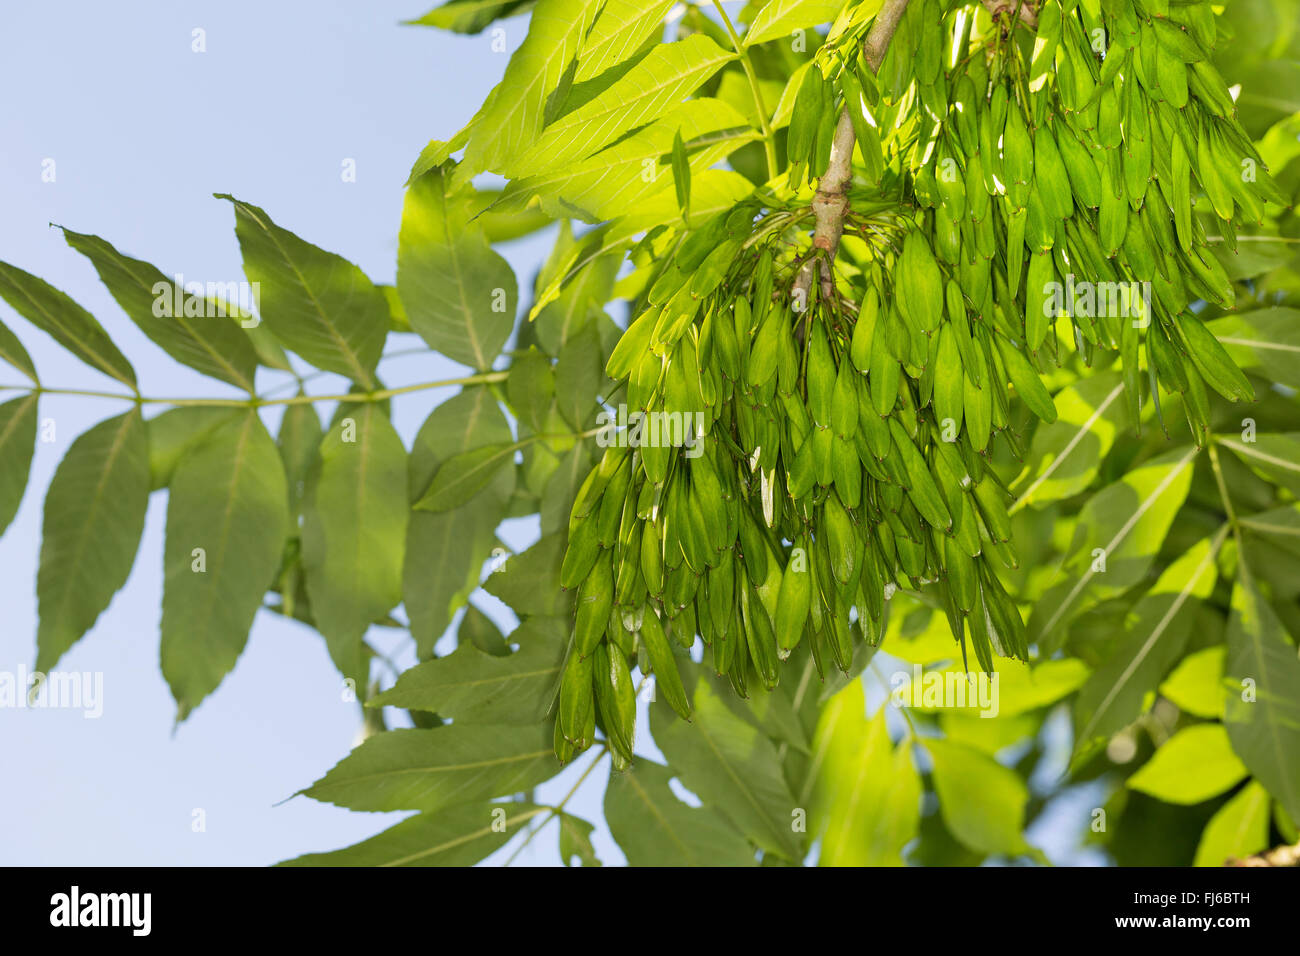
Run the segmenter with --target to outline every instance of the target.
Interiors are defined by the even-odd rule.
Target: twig
[[[238,407],[258,408],[271,406],[308,404],[329,401],[352,403],[376,402],[401,395],[443,387],[498,383],[505,381],[509,373],[505,371],[495,371],[474,375],[440,380],[368,392],[328,395],[301,395],[280,399],[259,396],[245,399],[160,397],[151,397],[99,391],[45,387],[38,385],[0,385],[0,391],[20,391],[33,393],[115,399],[133,402],[138,405],[149,404],[164,404],[173,406]]]
[[[559,802],[556,806],[549,808],[549,814],[538,826],[532,829],[504,863],[504,867],[509,867],[514,861],[530,844],[535,837],[542,832],[551,821],[562,815],[564,809],[590,774],[599,764],[606,753],[607,747],[602,745],[595,755],[595,759],[589,764],[569,791]]]
[[[983,4],[989,12],[992,18],[996,21],[1001,13],[1010,13],[1013,20],[1017,19],[1027,27],[1033,29],[1037,29],[1037,12],[1035,8],[1022,0],[982,0]]]
[[[751,91],[763,139],[768,176],[769,180],[775,178],[777,169],[774,134],[770,124],[770,118],[762,95],[758,78],[747,50],[737,33],[731,20],[719,0],[714,0],[713,5],[720,16],[744,71]]]
[[[1295,867],[1300,866],[1300,844],[1293,846],[1281,846],[1257,855],[1244,858],[1230,858],[1225,865],[1235,867]]]
[[[848,190],[852,178],[851,161],[855,140],[854,128],[847,104],[839,117],[825,173],[821,176],[812,206],[816,222],[812,240],[814,251],[822,254],[808,260],[799,271],[792,289],[792,297],[797,304],[805,304],[812,284],[816,263],[820,260],[822,298],[831,299],[834,292],[833,264],[843,232],[845,216],[849,209]],[[876,17],[864,41],[863,54],[868,68],[874,73],[878,71],[890,42],[907,8],[909,0],[887,0]]]

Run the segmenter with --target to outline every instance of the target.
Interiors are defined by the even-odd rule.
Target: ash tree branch
[[[792,297],[797,304],[805,304],[820,259],[820,289],[824,300],[834,295],[833,264],[844,228],[844,219],[849,207],[848,192],[852,177],[851,161],[855,140],[854,128],[847,106],[839,116],[826,170],[820,179],[812,204],[815,221],[812,243],[815,255],[802,265],[792,288]],[[868,68],[874,73],[878,72],[889,45],[907,8],[909,0],[885,0],[864,40],[863,53]]]

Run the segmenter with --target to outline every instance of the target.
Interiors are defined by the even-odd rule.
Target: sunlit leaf
[[[1162,744],[1151,759],[1127,780],[1128,786],[1169,803],[1182,804],[1196,804],[1222,793],[1248,776],[1247,768],[1233,751],[1223,724],[1203,723],[1184,728]]]
[[[927,739],[922,742],[933,762],[932,777],[944,823],[958,840],[972,849],[985,854],[1018,856],[1032,851],[1023,836],[1028,789],[1018,775],[983,753],[961,744],[944,740]]]
[[[1087,488],[1096,477],[1101,463],[1110,450],[1117,433],[1124,423],[1123,383],[1117,373],[1106,373],[1088,377],[1060,391],[1054,398],[1059,418],[1053,424],[1040,426],[1035,432],[1020,481],[1018,506],[1041,504],[1069,497]]]
[[[473,219],[473,194],[447,195],[445,176],[433,172],[415,181],[407,191],[399,240],[397,286],[411,326],[430,346],[455,361],[482,370],[490,369],[513,328],[518,301],[516,279],[508,263],[490,247],[481,225]]]
[[[654,120],[695,90],[735,55],[723,49],[706,36],[695,34],[675,43],[658,45],[597,97],[547,126],[532,146],[518,157],[511,157],[504,171],[508,176],[535,175],[583,160],[614,141],[625,132]]]
[[[1222,645],[1210,647],[1185,657],[1159,687],[1160,694],[1188,713],[1207,719],[1221,719],[1224,715],[1223,677],[1227,648]]]
[[[1076,614],[1100,600],[1112,597],[1139,582],[1146,574],[1189,490],[1196,448],[1175,450],[1141,464],[1096,494],[1082,509],[1076,528],[1075,539],[1053,585],[1036,606],[1028,626],[1031,641],[1045,642],[1049,650],[1059,645],[1060,629]]]
[[[1221,808],[1214,816],[1204,830],[1197,848],[1194,865],[1220,867],[1233,858],[1242,859],[1268,847],[1269,793],[1259,783],[1252,781]]]
[[[771,0],[758,11],[745,37],[745,45],[752,45],[779,38],[787,38],[795,28],[808,28],[833,21],[844,4],[844,0]],[[875,0],[869,0],[868,7],[874,2],[877,10],[881,4]]]
[[[829,701],[822,712],[814,742],[814,765],[817,769],[816,794],[817,827],[822,836],[819,866],[860,866],[903,865],[902,848],[916,836],[919,825],[922,787],[906,743],[894,748],[887,731],[884,706],[869,720],[864,713],[866,705],[861,681],[854,681]]]
[[[1193,620],[1196,602],[1209,597],[1217,578],[1215,558],[1227,532],[1226,528],[1212,539],[1202,539],[1163,572],[1153,587],[1131,608],[1124,622],[1124,637],[1116,643],[1113,652],[1081,689],[1075,705],[1076,752],[1085,750],[1098,738],[1108,738],[1139,717],[1145,695],[1154,689],[1183,651]]]

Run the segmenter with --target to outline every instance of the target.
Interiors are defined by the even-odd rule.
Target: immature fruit
[[[792,553],[792,560],[787,566],[782,577],[775,621],[775,634],[780,658],[784,660],[801,640],[810,610],[812,591],[812,582],[806,538],[802,538]]]
[[[579,655],[585,657],[591,654],[599,644],[606,627],[613,606],[614,581],[611,567],[607,560],[597,560],[578,592],[575,632],[576,649]]]
[[[655,677],[657,688],[672,708],[684,719],[689,719],[691,710],[671,648],[658,617],[651,609],[644,616],[639,634],[646,647]]]
[[[1086,365],[1118,363],[1133,414],[1144,391],[1177,390],[1199,441],[1209,432],[1211,389],[1235,401],[1251,398],[1251,385],[1192,309],[1197,298],[1231,309],[1237,292],[1194,210],[1211,211],[1225,249],[1273,203],[1286,202],[1236,118],[1231,97],[1211,63],[1215,19],[1204,4],[1158,4],[1153,8],[1106,2],[1038,5],[1038,37],[1028,65],[998,31],[963,38],[965,53],[950,65],[938,7],[930,2],[904,18],[881,76],[819,52],[803,73],[786,137],[789,173],[745,200],[696,224],[653,230],[632,258],[651,275],[630,293],[640,307],[605,367],[631,408],[678,422],[678,439],[610,448],[575,496],[560,583],[578,589],[573,651],[592,664],[596,706],[619,764],[632,760],[621,672],[636,651],[678,713],[689,713],[670,641],[711,645],[707,659],[743,696],[756,678],[771,688],[781,677],[781,660],[805,639],[819,674],[827,659],[849,668],[859,641],[877,639],[888,596],[896,587],[931,588],[964,650],[968,632],[977,666],[991,667],[994,654],[1028,656],[1020,613],[991,570],[992,559],[1018,565],[997,442],[1020,456],[1023,418],[1013,396],[1045,423],[1057,417],[1046,374],[1075,348]],[[812,193],[803,184],[824,170],[842,94],[858,141],[841,253],[811,243]],[[1074,282],[1152,288],[1154,296],[1123,315],[1073,297]],[[562,691],[561,727],[583,743],[581,695]],[[560,732],[558,751],[572,757],[576,745]],[[1100,61],[1091,45],[1098,34],[1110,44]],[[925,116],[918,128],[903,108],[911,103]],[[1255,164],[1256,178],[1240,176],[1243,159]]]

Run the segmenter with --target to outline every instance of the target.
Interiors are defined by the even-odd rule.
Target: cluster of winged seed
[[[707,662],[743,696],[754,683],[775,687],[785,658],[804,641],[820,674],[828,663],[847,671],[860,644],[879,642],[888,600],[899,589],[930,589],[946,612],[955,638],[989,671],[995,656],[1029,657],[1021,611],[1002,587],[994,562],[1016,567],[1005,487],[986,461],[999,434],[1018,455],[1009,402],[1013,393],[1043,422],[1057,414],[1040,374],[1065,357],[1062,338],[1091,363],[1119,356],[1135,421],[1145,394],[1159,408],[1159,388],[1179,393],[1197,441],[1208,431],[1207,385],[1231,400],[1252,398],[1251,385],[1189,307],[1196,299],[1231,305],[1233,290],[1194,208],[1199,197],[1230,249],[1241,223],[1261,220],[1264,202],[1282,200],[1234,115],[1232,100],[1208,59],[1216,25],[1208,3],[1144,6],[1134,1],[1040,4],[1036,36],[925,1],[912,3],[878,75],[859,61],[813,62],[799,90],[789,139],[789,193],[826,162],[835,115],[847,106],[857,134],[859,169],[847,225],[868,250],[825,298],[791,298],[791,277],[810,258],[789,251],[806,218],[757,197],[713,218],[672,247],[606,367],[641,420],[587,476],[572,510],[561,584],[578,589],[575,626],[561,682],[554,746],[563,761],[591,745],[600,726],[618,764],[632,761],[636,696],[631,666],[655,675],[658,691],[683,718],[691,712],[672,646],[705,643]],[[1155,290],[1106,300],[1095,289]],[[863,217],[863,197],[890,214]]]

